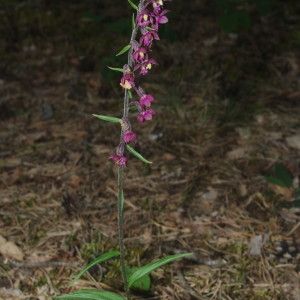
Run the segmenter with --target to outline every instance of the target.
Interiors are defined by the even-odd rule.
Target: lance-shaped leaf
[[[55,297],[53,298],[56,299],[77,300],[125,300],[125,298],[115,293],[106,291],[96,290],[82,290],[68,294]]]
[[[114,71],[122,72],[123,74],[123,69],[121,68],[116,68],[108,66],[108,68]]]
[[[120,118],[105,116],[101,115],[93,114],[93,116],[105,121],[107,121],[115,123],[120,123],[121,119]]]
[[[153,163],[147,160],[140,154],[131,147],[132,146],[126,145],[127,150],[132,153],[132,154],[138,158],[142,161],[149,164],[151,163]]]
[[[86,271],[95,265],[99,263],[109,259],[115,256],[119,255],[119,251],[112,251],[110,252],[104,253],[104,254],[100,256],[95,259],[78,273],[77,275],[71,283],[70,285],[73,285]]]
[[[129,98],[132,99],[132,94],[131,90],[127,90]]]
[[[135,281],[131,287],[142,291],[148,291],[150,290],[151,282],[150,276],[147,273],[145,276]],[[139,268],[137,267],[130,268],[127,266],[125,266],[126,270],[127,277],[129,277]]]
[[[147,26],[145,28],[150,31],[155,30],[154,28]]]
[[[286,187],[292,187],[293,185],[293,179],[291,175],[287,169],[282,165],[278,163],[276,164],[275,165],[275,177],[276,177],[285,183]]]
[[[133,13],[132,20],[132,30],[134,30],[135,26],[135,16]]]
[[[129,0],[128,0],[129,4],[134,8],[132,9],[138,10],[138,8],[134,3]]]
[[[132,47],[130,45],[126,45],[125,47],[116,54],[116,56],[118,56],[124,53],[130,49]]]
[[[148,274],[154,270],[168,263],[180,258],[187,256],[192,255],[192,253],[186,253],[182,254],[178,254],[165,257],[159,260],[146,265],[139,268],[132,273],[128,280],[128,286],[131,287],[138,279],[142,278],[147,274]]]
[[[124,205],[124,201],[125,203],[123,188],[121,191],[121,199],[120,197],[121,203],[120,202],[121,206],[122,217],[123,219]]]

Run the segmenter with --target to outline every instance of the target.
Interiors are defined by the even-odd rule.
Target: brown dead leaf
[[[99,80],[98,79],[90,78],[88,82],[89,85],[94,88],[99,89],[101,86],[101,84]]]
[[[83,178],[75,174],[73,175],[71,175],[68,179],[68,183],[70,186],[77,187],[82,183],[84,182]]]
[[[163,156],[163,160],[166,161],[171,161],[175,159],[177,157],[175,155],[167,153],[166,152]]]
[[[234,159],[243,158],[247,156],[251,150],[251,147],[249,146],[242,146],[227,152],[227,154],[226,155],[228,159]]]
[[[292,135],[294,136],[290,136],[285,139],[288,146],[292,148],[294,148],[299,150],[300,148],[300,135]]]
[[[12,183],[14,183],[19,180],[23,173],[24,172],[20,169],[22,168],[17,167],[14,171],[12,175]]]
[[[1,237],[0,244],[0,252],[4,257],[12,259],[19,261],[23,261],[24,259],[24,254],[20,248],[13,242],[9,241],[7,241],[2,237],[0,236]]]
[[[269,184],[270,189],[274,191],[277,195],[279,195],[283,196],[286,200],[290,200],[293,199],[294,195],[294,193],[293,189],[272,184]]]

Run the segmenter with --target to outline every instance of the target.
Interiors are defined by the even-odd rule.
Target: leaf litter
[[[299,104],[298,78],[299,66],[297,49],[268,49],[268,60],[261,62],[251,47],[266,49],[263,34],[255,37],[250,46],[242,41],[250,36],[242,32],[232,41],[215,27],[213,12],[201,17],[202,26],[193,26],[193,36],[199,37],[193,43],[185,38],[183,43],[165,44],[158,54],[165,70],[147,86],[159,92],[159,115],[152,124],[139,129],[141,139],[136,146],[140,154],[154,162],[149,168],[130,155],[130,163],[125,172],[125,239],[128,252],[128,265],[135,266],[148,263],[165,255],[193,251],[193,257],[153,272],[151,293],[133,297],[140,299],[300,299],[300,244],[299,208],[293,207],[291,190],[268,185],[263,178],[274,175],[274,165],[279,162],[286,165],[295,180],[299,175]],[[92,118],[93,113],[119,116],[120,93],[114,86],[104,82],[98,72],[79,67],[71,62],[80,61],[80,44],[72,40],[72,28],[66,35],[55,27],[45,28],[55,21],[64,25],[71,16],[57,19],[53,15],[48,24],[40,23],[41,28],[53,32],[54,40],[36,39],[30,51],[11,52],[1,83],[0,180],[0,234],[4,241],[0,249],[0,296],[6,299],[45,298],[70,291],[68,285],[90,258],[117,247],[116,181],[115,170],[106,159],[114,149],[120,130],[115,124],[104,124]],[[86,274],[72,289],[87,289],[111,286],[116,291],[121,291],[118,267],[112,262],[104,266],[103,280],[97,280],[97,275]],[[274,22],[271,16],[258,26],[280,40],[280,22],[271,29],[265,24]],[[95,39],[81,41],[90,45],[91,55],[103,55],[104,47],[95,47]],[[184,6],[176,24],[184,27],[184,14],[189,14],[189,21],[197,24],[197,16],[184,11]],[[272,71],[265,79],[254,69],[259,60],[259,66]],[[81,7],[74,4],[71,14],[80,15]],[[200,12],[204,10],[204,1],[195,1]],[[165,94],[165,88],[174,87],[174,94]],[[300,19],[293,9],[287,11],[292,17]],[[171,74],[182,74],[179,80],[170,79]],[[104,90],[110,90],[110,98],[103,97]],[[31,42],[20,37],[19,45]],[[42,9],[37,12],[40,17],[47,12]],[[213,32],[213,43],[209,39],[208,32]],[[190,44],[188,57],[184,50]],[[253,71],[249,66],[248,61],[253,61]],[[181,54],[185,60],[185,67],[181,63]],[[32,22],[29,17],[22,22]],[[174,56],[170,64],[170,52]],[[158,137],[151,141],[150,135]],[[240,100],[234,99],[236,92]],[[58,8],[50,5],[49,10]],[[247,66],[247,73],[241,72]]]

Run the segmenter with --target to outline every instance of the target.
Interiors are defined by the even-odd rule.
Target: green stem
[[[127,277],[126,273],[125,264],[125,255],[124,242],[123,221],[123,167],[119,165],[118,170],[118,224],[119,238],[120,258],[120,264],[123,281],[127,300],[131,300],[130,291],[128,285]]]
[[[118,225],[119,237],[120,259],[120,264],[123,281],[127,300],[131,299],[130,291],[129,289],[125,266],[125,252],[124,243],[123,220],[123,214],[124,210],[123,208],[124,202],[123,204],[124,199],[123,192],[123,167],[119,165],[118,170]],[[125,88],[123,118],[128,118],[129,104],[129,97],[128,92]],[[131,69],[133,64],[132,56],[133,50],[131,46],[128,53],[128,65]],[[139,27],[140,26],[135,26],[132,31],[131,40],[135,40]],[[121,130],[120,140],[122,141],[122,139],[124,132]],[[145,0],[140,0],[140,3],[144,3]]]

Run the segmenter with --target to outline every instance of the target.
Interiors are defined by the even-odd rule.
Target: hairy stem
[[[123,220],[123,211],[124,213],[123,204],[124,199],[123,192],[123,166],[119,166],[118,169],[118,225],[119,237],[120,259],[120,264],[123,281],[127,300],[131,299],[126,272],[125,265],[125,252],[124,243]],[[129,93],[125,88],[124,99],[123,114],[123,118],[128,118],[129,106]],[[128,53],[128,65],[131,69],[133,65],[132,55],[133,53],[133,48],[131,47]],[[135,23],[132,33],[130,41],[135,40],[139,27]],[[121,129],[120,139],[121,141],[124,133]],[[140,3],[143,4],[145,0],[141,0]]]

